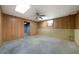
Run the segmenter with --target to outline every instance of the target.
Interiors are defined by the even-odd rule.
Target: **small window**
[[[48,26],[52,26],[53,24],[53,20],[49,20],[48,22],[47,20]]]

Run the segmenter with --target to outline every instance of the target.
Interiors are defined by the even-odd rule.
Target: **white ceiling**
[[[65,16],[76,13],[79,9],[79,6],[77,5],[31,5],[31,7],[28,11],[23,14],[15,11],[16,5],[4,5],[0,6],[2,7],[3,14],[4,13],[15,16],[21,17],[26,19],[38,21],[39,20],[35,19],[35,16],[34,16],[37,10],[40,14],[42,14],[47,15],[45,16],[49,19],[51,19],[59,17]]]

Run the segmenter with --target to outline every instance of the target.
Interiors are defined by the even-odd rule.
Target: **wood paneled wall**
[[[79,29],[79,11],[76,16],[75,27],[77,29]]]
[[[54,19],[53,21],[53,25],[50,27],[48,27],[47,22],[48,21],[44,21],[40,23],[39,22],[39,27],[42,28],[46,28],[59,29],[75,29],[75,19],[76,15],[70,15],[68,16],[62,17]]]
[[[75,22],[75,26],[74,35],[75,38],[74,38],[77,45],[79,46],[79,11],[76,16]]]
[[[19,39],[24,37],[24,22],[25,20],[24,19],[17,17],[5,14],[2,14],[2,19],[3,17],[2,22],[2,31],[3,29],[2,34],[2,40],[3,42],[12,40]],[[27,21],[26,19],[26,21],[30,23],[30,35],[36,35],[38,31],[38,27],[36,22],[32,21]]]
[[[47,21],[40,22],[39,25],[39,33],[37,34],[44,35],[50,37],[61,39],[70,40],[74,40],[74,36],[75,22],[75,16],[77,15],[71,15],[67,16],[54,19],[53,21],[53,25],[49,27],[48,28],[48,24]]]
[[[1,38],[3,42],[16,39],[23,38],[24,34],[24,19],[12,16],[6,14],[2,14],[2,18],[1,15],[1,11],[0,14],[0,40],[1,42]],[[78,28],[79,30],[79,18],[78,20],[79,16],[79,12],[77,15],[71,15],[67,16],[54,19],[54,23],[53,23],[52,27],[48,27],[47,22],[48,21],[39,22],[29,21],[30,23],[30,35],[36,35],[38,33],[38,29],[41,28],[45,28],[58,29],[73,29]],[[75,19],[77,19],[76,22],[75,24]],[[1,29],[2,27],[2,31]],[[2,35],[2,39],[1,37]],[[2,32],[2,33],[1,34],[1,32]]]
[[[71,15],[67,16],[55,19],[54,21],[53,28],[56,29],[75,29],[75,15]]]
[[[38,32],[38,23],[31,21],[30,24],[30,35],[36,35]]]
[[[35,35],[39,34],[38,33],[38,22],[30,20],[23,20],[26,22],[30,23],[30,30],[29,34],[30,36]]]
[[[0,46],[2,42],[2,19],[1,8],[0,9]]]
[[[8,15],[4,14],[1,16],[3,17],[2,24],[2,30],[3,28],[2,36],[3,42],[6,41],[12,40],[16,39],[23,38],[24,32],[24,20],[20,18]]]

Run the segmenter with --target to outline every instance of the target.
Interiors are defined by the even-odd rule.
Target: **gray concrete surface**
[[[79,47],[76,46],[75,43],[70,41],[64,40],[53,38],[48,37],[44,36],[36,35],[38,36],[33,36],[29,37],[31,36],[26,36],[22,39],[15,40],[10,42],[5,43],[0,49],[0,54],[78,54],[79,52]]]

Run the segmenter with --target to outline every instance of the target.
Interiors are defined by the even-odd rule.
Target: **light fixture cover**
[[[31,7],[28,5],[17,5],[15,9],[15,11],[22,13],[24,13]]]

